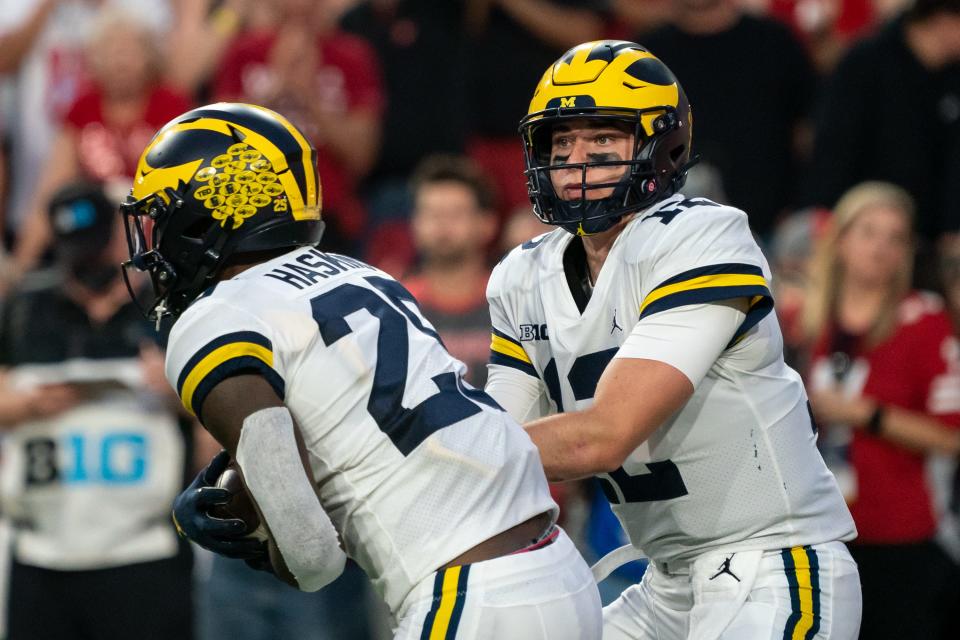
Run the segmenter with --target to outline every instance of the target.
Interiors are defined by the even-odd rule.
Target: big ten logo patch
[[[46,485],[56,482],[71,484],[129,485],[145,482],[148,474],[150,446],[149,439],[142,433],[115,432],[91,437],[81,434],[68,434],[59,439],[47,438],[36,438],[25,441],[25,482],[28,487]]]
[[[548,340],[547,328],[547,324],[520,324],[520,340],[525,341]]]
[[[230,146],[226,153],[216,156],[209,165],[199,170],[193,177],[204,185],[194,191],[194,197],[210,210],[213,216],[223,228],[230,222],[232,230],[240,227],[246,219],[254,215],[261,209],[273,203],[276,212],[288,211],[286,196],[272,165],[260,152],[245,143],[237,143]]]

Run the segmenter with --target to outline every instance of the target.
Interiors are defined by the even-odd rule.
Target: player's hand
[[[242,520],[217,518],[210,515],[209,509],[217,505],[226,504],[230,498],[228,491],[215,486],[217,480],[230,462],[229,452],[221,451],[184,491],[175,498],[173,506],[173,518],[179,533],[202,547],[226,557],[248,560],[262,560],[268,554],[265,542],[245,536],[246,525]]]

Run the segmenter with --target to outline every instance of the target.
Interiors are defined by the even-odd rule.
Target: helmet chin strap
[[[168,314],[168,310],[166,304],[166,296],[158,301],[154,308],[153,312],[155,317],[155,331],[159,332],[161,327],[161,323],[164,316]]]
[[[590,236],[604,232],[612,228],[622,220],[623,215],[584,221],[562,225],[562,228],[568,232],[579,237]]]

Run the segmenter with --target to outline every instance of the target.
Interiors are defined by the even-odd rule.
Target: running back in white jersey
[[[550,496],[537,450],[523,430],[484,393],[463,383],[464,366],[446,352],[432,326],[421,315],[412,296],[390,276],[360,261],[311,248],[297,250],[250,269],[231,280],[222,282],[191,305],[174,326],[168,347],[167,372],[186,407],[202,418],[203,399],[216,384],[239,371],[259,372],[283,399],[304,435],[322,504],[340,534],[346,552],[363,567],[394,612],[411,587],[445,563],[487,539],[538,514],[558,510]]]
[[[712,549],[773,549],[853,538],[856,529],[834,481],[815,446],[815,435],[801,378],[782,361],[782,338],[768,289],[769,267],[750,233],[745,213],[702,199],[687,199],[678,194],[643,212],[630,221],[612,246],[582,315],[573,299],[563,268],[563,253],[574,237],[561,229],[544,235],[513,250],[495,269],[488,288],[493,328],[491,364],[512,367],[540,381],[548,410],[569,411],[589,407],[601,374],[639,320],[668,309],[741,297],[751,301],[745,322],[684,407],[629,456],[619,470],[599,476],[607,496],[633,544],[657,561],[685,561]]]

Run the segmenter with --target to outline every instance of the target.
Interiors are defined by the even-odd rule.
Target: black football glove
[[[255,561],[259,564],[265,560],[269,564],[266,542],[245,537],[246,525],[243,520],[234,518],[226,519],[214,517],[207,512],[213,506],[226,504],[230,499],[230,493],[225,489],[216,487],[215,483],[231,461],[229,453],[225,449],[215,456],[207,467],[203,469],[188,487],[175,498],[173,505],[173,520],[180,535],[207,549],[225,557]]]

